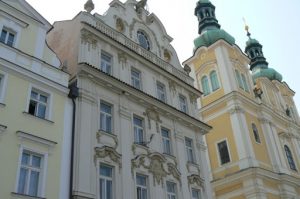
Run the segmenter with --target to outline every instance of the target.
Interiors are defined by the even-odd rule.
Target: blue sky
[[[244,28],[243,16],[249,25],[252,37],[257,39],[263,46],[264,55],[269,63],[269,67],[273,68],[283,75],[283,81],[287,82],[290,87],[296,94],[294,100],[299,110],[300,106],[300,56],[298,48],[300,47],[300,0],[288,0],[284,1],[274,0],[210,0],[216,7],[216,15],[222,28],[232,35],[236,39],[236,43],[243,51],[247,37]],[[168,34],[175,39],[172,43],[177,52],[181,62],[192,56],[193,44],[193,39],[198,36],[197,25],[197,19],[194,15],[194,10],[197,0],[148,0],[148,5],[149,11],[155,13],[160,19],[165,26]],[[86,0],[53,0],[49,1],[33,0],[27,0],[30,4],[46,18],[52,24],[54,21],[72,19],[79,11],[83,10],[83,6]],[[103,14],[109,6],[110,0],[93,0],[95,4],[95,13]]]

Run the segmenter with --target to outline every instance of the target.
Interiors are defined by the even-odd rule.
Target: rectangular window
[[[182,95],[179,95],[179,99],[180,109],[181,111],[187,113],[188,112],[187,101],[186,97]]]
[[[132,69],[131,72],[131,82],[132,86],[140,90],[141,90],[141,72],[134,69]]]
[[[220,158],[221,165],[225,164],[231,161],[230,160],[229,152],[226,140],[223,141],[217,144]]]
[[[167,181],[166,183],[167,191],[167,199],[175,199],[177,198],[176,193],[176,183],[171,182]]]
[[[113,168],[109,166],[105,165],[100,165],[100,180],[99,184],[100,188],[100,199],[112,199],[113,197]]]
[[[30,114],[45,119],[49,110],[49,94],[39,91],[35,89],[32,89],[31,92],[29,105],[28,112]]]
[[[20,171],[19,172],[18,186],[17,193],[36,197],[40,195],[39,190],[41,186],[42,166],[43,157],[40,155],[27,151],[23,151],[21,159]]]
[[[1,73],[0,76],[0,103],[2,100],[2,93],[4,89],[3,86],[4,82],[3,84],[4,80],[4,77]]]
[[[7,44],[9,46],[13,46],[15,39],[15,33],[12,33],[14,32],[8,30],[8,29],[3,28],[1,32],[0,38],[0,42]]]
[[[106,103],[101,102],[100,105],[100,130],[103,131],[110,133],[112,133],[112,106]]]
[[[192,199],[201,199],[201,194],[200,190],[194,189],[192,189]]]
[[[148,198],[147,183],[147,177],[142,175],[137,174],[136,177],[136,187],[137,195],[137,199],[146,199]]]
[[[165,129],[166,128],[162,128],[161,131],[162,137],[163,149],[163,153],[165,153],[171,155],[171,141],[170,134],[169,130]]]
[[[111,74],[112,62],[112,56],[107,54],[108,53],[101,53],[101,70],[106,73]]]
[[[144,136],[143,119],[134,116],[133,118],[134,130],[134,142],[138,144],[144,145],[145,144],[144,141]]]
[[[187,160],[188,162],[195,163],[194,155],[193,150],[193,143],[192,139],[189,138],[185,138],[185,144],[186,148]]]
[[[166,102],[166,92],[165,85],[159,82],[157,82],[157,96],[160,101]]]

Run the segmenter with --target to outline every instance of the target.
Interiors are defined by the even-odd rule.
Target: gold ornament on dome
[[[117,31],[122,32],[124,31],[125,27],[122,19],[121,18],[117,18],[116,23],[116,27]]]

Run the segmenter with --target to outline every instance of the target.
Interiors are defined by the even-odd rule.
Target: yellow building
[[[251,199],[258,198],[262,199],[299,198],[300,194],[300,120],[293,99],[294,93],[282,79],[281,75],[273,69],[269,68],[262,52],[262,45],[256,40],[252,38],[248,32],[249,39],[246,44],[245,55],[235,43],[234,38],[225,31],[221,29],[215,16],[215,8],[209,0],[199,0],[195,12],[199,22],[199,37],[194,40],[195,47],[193,56],[184,62],[184,65],[189,65],[196,80],[196,87],[205,93],[198,102],[200,109],[199,113],[202,120],[212,126],[213,130],[206,136],[211,172],[211,181],[214,193],[214,198],[223,199]]]
[[[52,27],[45,19],[24,0],[0,0],[0,7],[0,195],[0,199],[46,198],[50,199],[65,198],[68,188],[69,153],[70,148],[71,120],[72,108],[68,99],[68,81],[69,75],[60,68],[61,63],[55,54],[47,45],[45,40],[46,34]]]

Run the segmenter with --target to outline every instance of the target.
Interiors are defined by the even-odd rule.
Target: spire
[[[215,6],[208,0],[199,0],[195,9],[195,13],[194,14],[198,17],[199,25],[198,33],[200,34],[204,31],[208,29],[220,29],[220,24],[219,26],[218,21],[215,16]]]

